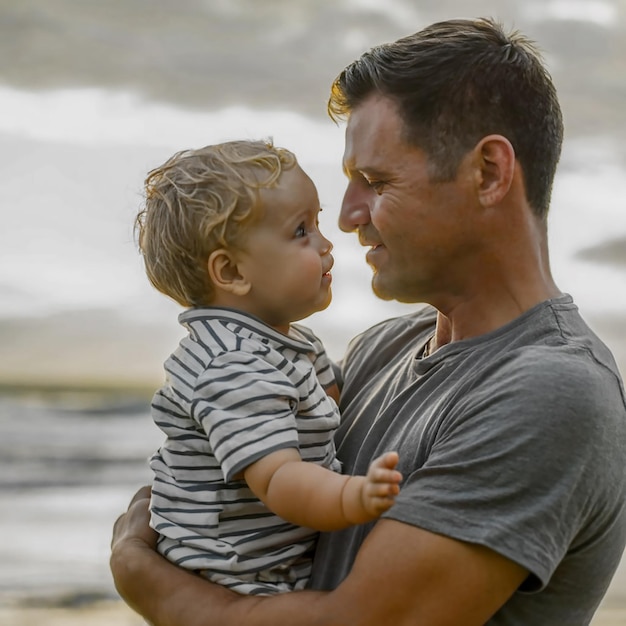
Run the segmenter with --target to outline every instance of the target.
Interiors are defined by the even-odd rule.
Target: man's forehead
[[[400,120],[396,107],[389,99],[378,96],[371,96],[353,110],[348,117],[346,131],[347,135],[360,136],[367,136],[378,133],[382,129],[392,130],[395,126],[399,125]]]
[[[395,147],[399,148],[404,143],[402,139],[402,121],[393,102],[380,96],[373,96],[353,110],[348,118],[345,134],[345,145],[343,161],[344,170],[364,170],[375,166],[383,160],[388,158]]]

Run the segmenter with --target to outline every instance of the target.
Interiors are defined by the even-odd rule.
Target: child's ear
[[[243,296],[247,294],[251,288],[251,284],[240,274],[235,256],[232,251],[221,248],[211,253],[207,263],[209,276],[213,284],[216,289],[225,291],[237,296]]]

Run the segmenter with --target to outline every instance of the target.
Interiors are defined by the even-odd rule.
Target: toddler
[[[395,469],[398,455],[392,451],[373,461],[366,476],[341,476],[332,438],[339,421],[337,386],[331,364],[319,339],[308,328],[293,323],[329,306],[331,294],[332,245],[318,229],[319,200],[316,189],[291,152],[264,141],[235,141],[177,153],[146,177],[145,203],[135,223],[149,281],[160,291],[187,308],[178,318],[188,333],[165,364],[166,382],[153,398],[151,414],[167,439],[149,461],[154,474],[151,505],[151,524],[159,534],[158,550],[171,561],[241,593],[267,595],[306,587],[317,531],[329,531],[373,520],[393,505],[402,475]]]

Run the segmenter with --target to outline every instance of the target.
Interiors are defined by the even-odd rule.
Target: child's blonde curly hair
[[[282,172],[298,164],[295,155],[286,149],[275,147],[271,141],[241,141],[228,142],[176,153],[161,166],[149,172],[145,181],[145,204],[135,219],[135,230],[149,280],[155,288],[185,307],[210,305],[214,296],[214,288],[208,273],[207,262],[211,252],[221,247],[235,247],[242,243],[247,229],[261,213],[258,190],[275,185]]]

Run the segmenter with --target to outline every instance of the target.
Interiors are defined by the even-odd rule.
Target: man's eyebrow
[[[367,166],[360,168],[359,167],[347,168],[344,164],[342,168],[343,169],[344,175],[350,180],[356,175],[362,178],[384,178],[388,175],[384,171],[378,168],[374,167],[367,167]]]
[[[365,168],[352,167],[348,167],[345,163],[342,163],[342,169],[345,176],[349,179],[353,178],[355,174],[362,177],[365,174],[372,174],[376,172],[370,168],[365,167]]]

